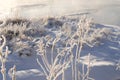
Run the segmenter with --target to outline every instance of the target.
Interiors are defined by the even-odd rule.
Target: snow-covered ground
[[[78,63],[78,67],[82,73],[82,71],[81,67],[84,63],[85,67],[88,65],[88,55],[90,52],[90,78],[92,78],[96,80],[120,80],[120,26],[120,15],[119,17],[120,11],[120,1],[118,0],[48,0],[8,0],[3,0],[5,1],[0,0],[3,3],[0,3],[0,14],[1,20],[5,20],[2,18],[9,18],[9,17],[13,18],[13,21],[12,20],[8,20],[3,26],[0,26],[0,35],[6,35],[6,36],[8,40],[7,44],[12,52],[8,57],[6,64],[7,72],[7,80],[11,80],[11,72],[9,69],[15,64],[17,69],[16,76],[17,80],[46,80],[46,79],[41,68],[42,67],[38,65],[37,60],[38,58],[41,62],[41,58],[38,51],[38,45],[42,39],[45,44],[51,36],[54,40],[56,36],[60,36],[60,41],[57,42],[55,46],[56,49],[61,49],[65,48],[65,43],[67,43],[66,39],[70,39],[65,37],[67,36],[72,35],[76,32],[78,25],[79,20],[81,20],[81,16],[85,14],[93,18],[94,20],[94,26],[91,27],[91,31],[89,36],[86,37],[85,40],[88,41],[89,45],[84,43],[81,53],[80,63]],[[69,67],[65,72],[65,80],[73,80],[71,76],[71,65],[69,65]],[[15,17],[20,18],[18,17],[26,18],[26,20],[19,20],[21,21],[15,22],[14,19]],[[48,17],[50,16],[54,17],[50,23]],[[73,51],[74,57],[75,55],[75,48],[77,47],[74,47]],[[52,40],[49,44],[50,47],[52,46]],[[48,50],[47,52],[48,54],[51,48],[49,48],[48,46]],[[2,80],[2,76],[0,73],[0,80]],[[18,30],[20,33],[18,37],[17,32]],[[14,33],[8,32],[10,31],[8,30],[16,32]],[[70,35],[69,30],[71,30],[71,34]],[[23,25],[19,25],[23,23],[25,24]],[[95,35],[90,34],[92,33]],[[61,28],[62,25],[62,30]],[[66,42],[61,42],[64,41]],[[48,56],[49,58],[49,53]],[[1,62],[0,65],[1,67]]]
[[[0,34],[2,34],[6,35],[6,36],[8,40],[7,44],[12,52],[12,54],[9,54],[6,65],[7,71],[7,80],[10,80],[11,75],[11,71],[9,69],[15,64],[17,69],[16,76],[17,80],[46,80],[42,69],[40,68],[42,67],[38,65],[37,60],[38,58],[41,62],[41,58],[38,51],[39,48],[37,47],[39,43],[43,40],[46,45],[47,43],[45,42],[49,41],[49,39],[50,37],[54,39],[55,37],[59,35],[60,36],[60,40],[56,43],[55,48],[56,50],[65,48],[66,41],[68,38],[68,42],[70,38],[65,37],[68,36],[69,36],[70,33],[69,32],[71,28],[71,36],[75,33],[78,28],[78,23],[81,18],[77,17],[63,17],[51,19],[50,24],[49,22],[49,18],[48,20],[46,19],[44,20],[43,18],[39,20],[31,21],[31,22],[27,28],[25,28],[19,25],[19,24],[11,26],[9,25],[1,27],[0,28]],[[90,77],[96,80],[119,80],[120,78],[120,73],[119,69],[120,63],[119,64],[120,56],[120,27],[118,26],[109,25],[94,23],[95,25],[91,27],[90,32],[91,33],[92,31],[93,35],[89,35],[85,37],[85,40],[90,44],[84,44],[81,54],[80,62],[78,66],[80,68],[82,64],[88,65],[88,61],[87,58],[89,53],[91,54],[90,57]],[[9,30],[16,32],[18,30],[19,32],[22,28],[23,30],[24,34],[15,37],[15,36],[12,37],[7,32],[5,33],[4,30],[10,31]],[[70,66],[65,72],[65,80],[72,80],[71,76],[70,78],[71,72],[71,65],[68,66]],[[49,59],[50,56],[49,55],[51,51],[49,50],[51,49],[49,46],[52,46],[52,41],[51,41],[48,46],[47,53]],[[73,53],[75,57],[75,48],[74,46]],[[2,76],[0,73],[0,79],[2,80]],[[10,20],[8,24],[14,23],[11,21],[10,23]],[[32,28],[35,32],[31,32]],[[44,30],[42,27],[41,29],[42,26],[46,28]],[[25,38],[24,36],[25,33]],[[62,29],[61,27],[62,25]]]

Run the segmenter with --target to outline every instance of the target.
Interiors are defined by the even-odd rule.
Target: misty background
[[[0,0],[1,1],[0,6],[0,18],[12,17],[16,17],[33,18],[38,18],[48,16],[62,16],[66,15],[73,16],[84,14],[87,14],[94,18],[97,23],[108,24],[112,25],[116,25],[120,26],[120,0]]]

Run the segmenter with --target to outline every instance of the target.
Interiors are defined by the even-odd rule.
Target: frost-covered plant
[[[40,23],[36,23],[34,22],[28,25],[27,24],[27,23],[21,20],[20,20],[14,19],[16,20],[11,20],[7,23],[9,24],[5,24],[7,25],[3,27],[0,27],[0,34],[4,35],[7,39],[8,40],[12,40],[13,38],[28,39],[31,37],[42,36],[44,35],[45,31],[45,30],[44,26],[41,26]]]
[[[6,69],[5,65],[9,52],[8,47],[6,47],[6,51],[4,53],[4,48],[6,45],[6,39],[2,34],[1,39],[2,45],[0,47],[0,60],[2,64],[1,67],[1,71],[3,78],[3,80],[6,80]],[[2,41],[3,39],[3,43]]]
[[[56,34],[56,38],[52,38],[49,36],[46,37],[47,40],[41,39],[39,43],[39,55],[41,56],[41,60],[36,59],[38,63],[42,69],[44,74],[45,74],[47,80],[56,80],[60,75],[62,76],[62,80],[64,80],[65,70],[69,68],[69,66],[72,70],[72,79],[74,80],[78,80],[80,74],[80,79],[84,80],[86,79],[90,79],[89,77],[90,69],[90,65],[88,65],[86,74],[85,72],[81,73],[78,68],[78,64],[82,63],[80,61],[80,56],[81,58],[80,54],[82,50],[83,44],[90,44],[87,42],[87,38],[89,34],[90,29],[93,25],[92,19],[89,18],[85,16],[83,16],[80,20],[77,27],[76,26],[76,30],[72,31],[72,27],[66,26],[60,28],[61,32]],[[59,41],[64,42],[65,46],[63,48],[59,47],[55,47],[60,44],[62,44],[57,42],[61,42]],[[51,50],[51,53],[47,52],[47,50],[48,46]],[[72,51],[75,47],[76,51],[74,52]],[[85,67],[83,64],[83,72]],[[64,39],[61,39],[61,37],[64,37]],[[50,61],[48,57],[52,57],[50,59]],[[88,61],[90,61],[89,59],[88,57]],[[90,58],[90,55],[89,56]]]
[[[43,66],[42,64],[37,58],[37,61],[38,63],[42,69],[44,74],[45,74],[47,80],[55,80],[61,75],[63,75],[62,78],[64,80],[64,71],[69,68],[69,64],[71,63],[73,56],[69,50],[70,49],[65,48],[63,49],[59,49],[58,47],[56,54],[58,55],[54,56],[53,55],[53,48],[55,49],[55,43],[60,39],[56,39],[56,37],[53,43],[54,45],[52,45],[53,47],[51,49],[51,51],[52,53],[47,53],[46,51],[47,47],[49,47],[48,44],[46,44],[41,40],[39,44],[40,45],[39,48],[39,54],[41,57],[41,59],[43,63]],[[48,55],[46,54],[51,54],[51,62],[49,62],[48,57]]]
[[[0,39],[1,46],[0,47],[0,60],[2,64],[1,67],[1,71],[3,79],[3,80],[7,80],[6,77],[6,66],[5,68],[6,61],[8,57],[8,55],[10,52],[8,49],[7,45],[6,47],[6,40],[5,36],[2,35]],[[12,80],[16,80],[15,71],[16,73],[16,66],[14,65],[12,69],[11,67],[12,73]],[[5,51],[4,49],[5,47]]]
[[[5,35],[5,38],[6,36],[7,40],[10,40],[16,37],[23,38],[23,36],[25,36],[24,32],[25,32],[27,28],[26,25],[13,25],[13,26],[10,24],[4,27],[1,27],[0,30],[0,34]]]
[[[78,72],[77,65],[79,63],[78,60],[80,60],[80,54],[82,50],[83,46],[83,44],[86,44],[87,43],[86,39],[89,34],[90,29],[93,25],[92,19],[87,17],[88,16],[82,16],[78,24],[78,27],[76,32],[73,37],[78,37],[74,39],[76,39],[76,41],[75,45],[77,46],[75,55],[75,59],[73,63],[74,63],[74,71],[73,72],[74,76],[74,80],[78,80],[78,75],[77,77]]]
[[[111,30],[108,28],[95,28],[97,29],[92,28],[90,31],[89,35],[87,36],[86,41],[87,43],[86,44],[91,47],[96,46],[94,45],[99,45],[102,40],[104,39],[108,39],[111,33]]]

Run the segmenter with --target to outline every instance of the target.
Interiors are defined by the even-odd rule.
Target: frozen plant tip
[[[10,70],[12,73],[11,72],[12,76],[12,80],[16,80],[16,74],[15,76],[16,72],[16,65],[14,65]]]

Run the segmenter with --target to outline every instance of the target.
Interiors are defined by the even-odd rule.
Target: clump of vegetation
[[[33,38],[31,37],[40,36],[44,36],[46,31],[45,32],[45,28],[42,26],[38,24],[36,24],[33,26],[34,23],[29,24],[31,23],[27,20],[17,19],[10,20],[12,19],[9,20],[9,18],[6,22],[6,23],[7,24],[2,27],[0,27],[0,34],[2,35],[6,35],[4,36],[8,39],[6,40],[12,40],[13,38],[17,38],[26,39],[30,37]]]
[[[0,34],[5,35],[5,38],[6,36],[7,40],[11,40],[16,37],[20,37],[24,36],[24,31],[26,30],[26,26],[14,25],[15,26],[9,25],[6,26],[1,28],[0,30]]]
[[[13,25],[11,26],[16,25],[24,25],[29,26],[31,22],[30,21],[30,20],[19,18],[14,18],[12,19],[7,19],[3,21],[2,20],[2,25],[4,23],[3,27],[9,25]]]

